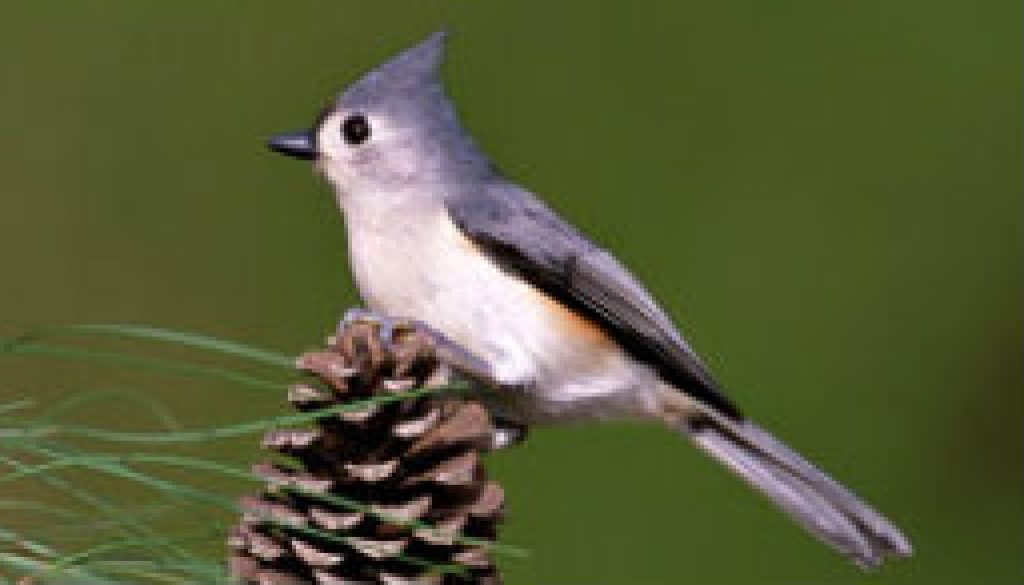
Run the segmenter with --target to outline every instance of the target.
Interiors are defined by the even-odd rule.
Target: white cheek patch
[[[322,158],[339,160],[347,147],[342,138],[340,128],[343,115],[336,113],[325,118],[321,124],[317,131],[317,146]]]
[[[370,190],[386,186],[392,186],[397,182],[407,183],[414,180],[422,167],[422,162],[412,141],[414,130],[397,125],[389,118],[369,112],[364,113],[370,125],[370,135],[365,143],[357,145],[348,144],[345,140],[341,129],[344,119],[352,112],[338,112],[326,117],[317,134],[318,146],[321,156],[320,166],[324,173],[337,185],[343,187],[363,186]]]

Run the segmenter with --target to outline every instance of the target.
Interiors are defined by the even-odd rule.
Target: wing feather
[[[635,357],[653,366],[663,378],[704,404],[732,418],[742,418],[738,408],[726,397],[701,360],[677,331],[674,325],[650,295],[620,263],[565,222],[533,195],[512,184],[500,182],[451,197],[447,202],[448,210],[457,226],[469,239],[503,268],[516,274],[559,301],[584,314],[603,328]]]

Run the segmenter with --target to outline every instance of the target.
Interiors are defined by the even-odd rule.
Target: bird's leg
[[[494,418],[494,432],[491,439],[491,450],[495,450],[502,449],[520,444],[525,440],[528,433],[528,427],[524,424],[508,420],[498,416]]]

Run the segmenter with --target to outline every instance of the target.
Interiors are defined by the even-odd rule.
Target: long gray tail
[[[905,557],[912,553],[911,544],[898,528],[844,487],[771,435],[748,421],[733,421],[711,416],[692,419],[682,429],[698,446],[731,469],[747,482],[765,495],[813,535],[864,568],[877,567],[888,557]]]

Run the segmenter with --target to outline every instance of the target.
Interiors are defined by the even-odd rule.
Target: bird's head
[[[453,106],[445,92],[440,73],[447,33],[438,32],[368,73],[344,90],[334,104],[321,113],[311,130],[277,135],[269,140],[270,149],[298,158],[313,160],[317,167],[334,186],[339,198],[384,197],[389,193],[415,191],[421,186],[471,180],[489,171],[489,165],[460,124]],[[435,189],[421,189],[431,193]]]

